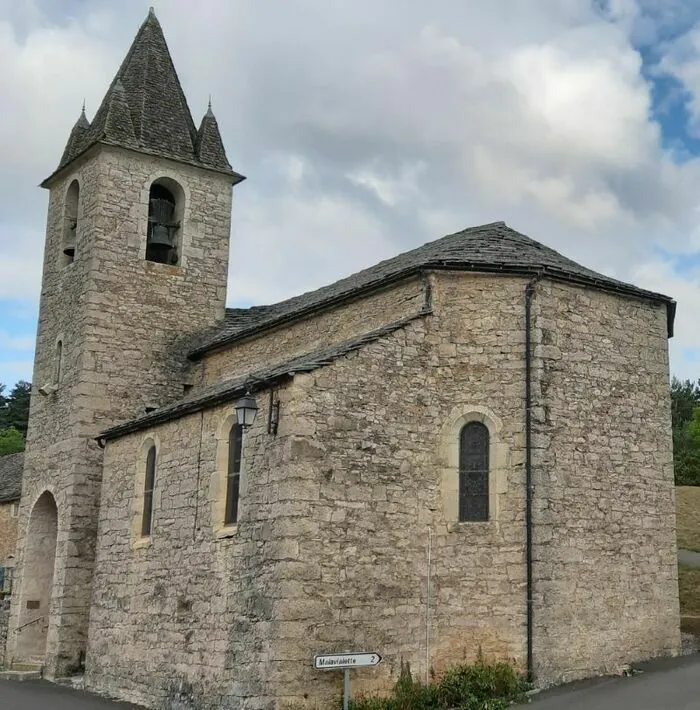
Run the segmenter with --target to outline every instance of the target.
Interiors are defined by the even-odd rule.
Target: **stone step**
[[[42,675],[40,668],[39,670],[4,670],[0,671],[0,680],[6,680],[23,681],[41,679]]]

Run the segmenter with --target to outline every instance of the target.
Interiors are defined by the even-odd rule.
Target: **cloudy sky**
[[[598,270],[678,299],[677,336],[671,343],[672,371],[682,377],[700,378],[700,2],[692,0],[287,0],[161,0],[154,4],[197,124],[210,94],[232,165],[250,179],[235,189],[228,304],[243,305],[275,301],[329,282],[392,255],[470,225],[499,220]],[[37,313],[47,194],[36,185],[54,169],[84,98],[90,119],[153,0],[0,0],[0,384],[30,377]]]

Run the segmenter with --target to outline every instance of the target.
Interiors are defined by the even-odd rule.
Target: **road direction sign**
[[[361,652],[357,653],[329,654],[318,655],[314,656],[314,668],[321,669],[334,670],[376,666],[381,662],[382,658],[380,654],[367,652]]]

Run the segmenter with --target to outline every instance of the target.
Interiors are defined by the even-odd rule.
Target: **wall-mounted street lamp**
[[[254,395],[253,397],[248,391],[245,395],[236,401],[235,408],[237,418],[237,422],[244,430],[252,426],[257,414],[258,408]]]

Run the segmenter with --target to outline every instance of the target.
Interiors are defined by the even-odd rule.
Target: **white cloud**
[[[633,271],[633,277],[638,285],[657,292],[672,294],[677,301],[678,305],[675,323],[675,337],[670,343],[674,374],[682,378],[700,379],[697,360],[691,361],[683,357],[686,351],[700,352],[700,330],[697,325],[700,308],[700,266],[679,273],[670,260],[658,259],[639,264]],[[700,258],[700,252],[695,255],[696,260]]]
[[[655,245],[680,254],[697,246],[699,165],[696,159],[679,165],[662,145],[659,126],[651,119],[650,89],[631,38],[649,42],[678,24],[687,0],[668,0],[670,19],[657,16],[653,0],[611,0],[601,12],[588,0],[495,0],[478,4],[447,0],[324,1],[316,0],[223,3],[201,0],[195,14],[187,0],[171,0],[156,7],[196,120],[203,114],[209,92],[234,167],[250,178],[237,189],[233,216],[230,301],[268,302],[314,288],[388,256],[470,224],[500,219],[591,267],[604,269],[623,279],[660,279],[661,289],[679,299],[678,342],[694,342],[684,303],[695,304],[696,293],[689,283],[653,260]],[[55,166],[85,94],[91,116],[146,12],[138,0],[73,6],[86,15],[60,20],[57,4],[0,2],[0,91],[11,110],[0,114],[0,149],[4,157],[0,180],[0,295],[37,298],[46,197],[34,186]],[[665,64],[700,94],[700,70],[694,64],[700,43],[690,36],[670,52]]]
[[[384,235],[381,222],[342,197],[289,193],[271,201],[256,195],[249,196],[246,205],[242,207],[232,234],[229,300],[234,303],[250,303],[273,302],[320,287],[396,253],[396,249]],[[254,271],[249,268],[251,264],[257,265]]]

